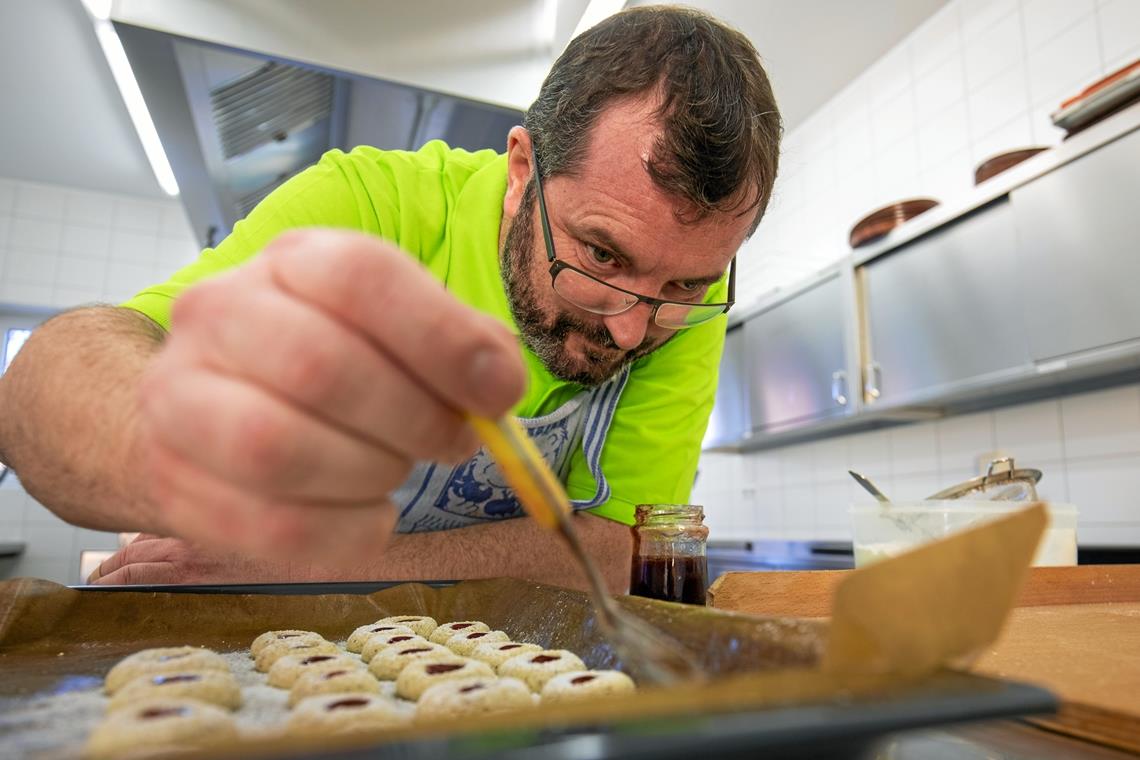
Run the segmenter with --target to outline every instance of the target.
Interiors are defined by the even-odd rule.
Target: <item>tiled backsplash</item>
[[[1043,498],[1074,504],[1079,510],[1079,540],[1084,544],[1140,546],[1140,384],[1133,384],[989,411],[826,439],[816,442],[744,454],[706,453],[702,458],[693,501],[705,505],[712,540],[850,540],[849,506],[874,501],[847,474],[848,468],[863,472],[894,500],[921,499],[938,490],[978,474],[983,464],[996,454],[1014,456],[1019,465],[1043,470],[1039,493]]]
[[[1062,134],[1048,119],[1059,103],[1099,77],[1140,56],[1140,3],[1136,0],[952,0],[786,137],[772,205],[758,230],[739,256],[738,304],[749,305],[776,287],[788,286],[848,254],[848,231],[860,217],[888,202],[925,195],[949,203],[972,187],[974,167],[998,152],[1027,146],[1059,144]]]
[[[180,204],[173,200],[155,200],[0,178],[0,312],[6,307],[58,309],[94,302],[117,302],[160,280],[195,258],[199,250]],[[82,550],[105,550],[117,547],[116,535],[77,528],[60,520],[25,493],[14,477],[0,485],[0,540],[24,540],[28,547],[19,559],[0,559],[0,577],[34,576],[67,583],[79,581],[79,557]],[[40,321],[29,317],[29,325]]]
[[[152,200],[0,178],[0,304],[22,306],[65,308],[91,302],[123,300],[144,287],[166,279],[173,271],[195,259],[199,250],[180,203],[173,200]]]

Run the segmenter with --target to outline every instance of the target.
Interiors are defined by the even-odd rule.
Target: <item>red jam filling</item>
[[[351,708],[358,708],[366,705],[370,702],[366,699],[356,698],[348,698],[331,703],[325,708],[330,711],[338,709]]]
[[[189,711],[184,707],[156,708],[147,709],[138,714],[140,719],[153,719],[180,716],[185,714]]]
[[[345,675],[350,672],[346,670],[337,670],[324,674],[322,677],[323,680],[329,680],[333,678]]]
[[[583,675],[571,679],[570,683],[574,685],[584,684],[596,679],[597,676],[593,675]]]
[[[476,691],[481,690],[486,687],[481,684],[475,684],[473,685],[467,686],[460,689],[460,693],[470,693]]]
[[[401,655],[409,655],[419,653],[435,651],[430,648],[416,648],[414,649],[410,649],[404,650],[399,653]]]
[[[300,664],[303,665],[308,665],[325,661],[332,660],[334,656],[330,655],[316,655],[303,659]]]
[[[549,655],[541,654],[532,658],[531,662],[535,664],[541,664],[556,661],[562,658],[558,655]]]
[[[437,675],[456,671],[466,667],[465,663],[438,663],[436,664],[431,664],[426,666],[425,670],[428,675]]]

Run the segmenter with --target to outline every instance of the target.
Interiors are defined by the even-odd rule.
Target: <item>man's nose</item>
[[[647,334],[652,308],[649,304],[639,303],[628,311],[603,318],[603,322],[615,343],[623,350],[630,350],[640,345]]]

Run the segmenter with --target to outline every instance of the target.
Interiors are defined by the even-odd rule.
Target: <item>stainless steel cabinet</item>
[[[865,345],[865,401],[885,405],[922,402],[998,378],[1004,373],[1024,372],[1029,360],[1020,300],[1025,289],[1017,264],[1015,226],[1008,200],[1002,199],[863,266],[858,277],[862,290]]]
[[[1140,131],[1133,132],[1010,193],[1020,244],[1019,284],[1029,295],[1024,304],[1031,356],[1036,360],[1045,360],[1140,339]]]
[[[836,274],[748,319],[742,324],[748,373],[748,403],[752,430],[757,433],[785,430],[811,422],[844,415],[851,408],[847,366],[846,340],[850,299],[845,291],[851,280]]]
[[[703,444],[706,448],[739,443],[750,429],[747,407],[746,389],[748,382],[744,357],[744,334],[742,325],[737,325],[728,329],[721,361],[716,399]]]

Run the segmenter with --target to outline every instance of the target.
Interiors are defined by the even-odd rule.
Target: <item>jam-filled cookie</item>
[[[255,638],[250,647],[251,658],[256,659],[263,649],[271,644],[281,641],[297,640],[320,641],[325,640],[323,636],[312,631],[294,630],[267,631]]]
[[[627,675],[618,671],[608,670],[598,671],[571,671],[559,674],[550,679],[541,689],[541,700],[543,704],[556,704],[633,693],[636,689],[634,681]]]
[[[521,681],[511,678],[476,677],[443,682],[433,685],[424,692],[417,703],[415,716],[416,722],[427,722],[465,716],[477,716],[503,712],[514,712],[532,708],[535,704],[534,697],[528,687]]]
[[[106,693],[111,695],[128,682],[145,675],[159,675],[187,671],[213,670],[225,672],[229,672],[228,666],[223,658],[213,651],[198,647],[185,646],[177,647],[148,649],[137,652],[125,658],[115,665],[107,674],[104,686]]]
[[[491,642],[477,645],[471,655],[472,657],[487,663],[497,669],[503,662],[523,654],[542,652],[543,647],[534,644],[515,642]]]
[[[461,656],[470,656],[476,647],[483,643],[505,643],[510,642],[510,638],[504,631],[461,631],[448,639],[444,644],[450,649]]]
[[[457,656],[444,646],[425,641],[400,644],[389,647],[381,651],[369,662],[368,669],[373,675],[382,680],[395,680],[405,666],[413,662],[424,661],[454,660]]]
[[[230,714],[219,707],[192,699],[183,698],[143,701],[110,713],[93,731],[88,739],[84,753],[88,760],[117,760],[121,758],[182,753],[222,747],[236,742],[240,735]]]
[[[159,699],[191,698],[231,710],[239,709],[242,701],[241,690],[235,677],[227,671],[215,670],[184,670],[173,673],[139,676],[120,687],[111,698],[107,710],[114,711],[144,701]]]
[[[540,692],[547,681],[560,673],[586,670],[584,663],[574,654],[566,650],[544,650],[539,652],[520,655],[507,660],[500,665],[497,672],[501,676],[519,678],[534,692]]]
[[[402,669],[396,680],[396,695],[402,698],[415,701],[429,688],[437,683],[479,676],[490,678],[495,676],[494,671],[486,663],[453,655],[453,659],[436,661],[422,661],[410,663]]]
[[[279,659],[288,655],[311,655],[338,654],[342,651],[334,644],[323,639],[318,640],[308,639],[288,639],[269,644],[262,649],[255,659],[255,666],[258,671],[268,672]]]
[[[422,643],[430,643],[424,638],[416,634],[404,633],[377,633],[368,637],[363,646],[360,654],[361,658],[365,663],[369,663],[379,652],[389,647],[401,644]]]
[[[378,622],[358,627],[349,637],[346,644],[346,650],[352,653],[360,654],[366,641],[374,634],[382,633],[394,635],[417,635],[412,629],[403,625]]]
[[[461,632],[486,632],[491,630],[489,626],[485,623],[477,621],[456,621],[443,624],[437,627],[428,638],[431,641],[438,644],[445,645],[450,637]]]
[[[427,616],[402,615],[400,616],[390,616],[377,621],[377,624],[387,624],[402,625],[412,629],[418,635],[426,638],[430,636],[438,626],[437,622],[434,618]]]
[[[412,711],[392,699],[372,694],[354,693],[350,694],[330,694],[311,697],[302,700],[291,713],[287,723],[289,733],[299,736],[312,736],[364,732],[405,725],[412,719]]]
[[[288,703],[291,708],[308,697],[327,694],[344,694],[355,693],[380,694],[381,690],[378,680],[366,670],[359,668],[343,668],[322,672],[312,671],[302,674],[291,687]]]
[[[362,670],[363,666],[358,659],[346,654],[320,653],[322,654],[294,654],[283,656],[274,663],[268,674],[268,685],[289,690],[302,674],[309,672],[329,672],[341,669],[353,669]]]

